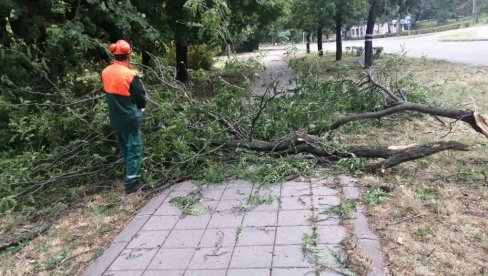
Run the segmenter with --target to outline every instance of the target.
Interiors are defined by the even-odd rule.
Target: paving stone
[[[191,192],[187,191],[172,191],[163,202],[164,203],[170,203],[170,202],[173,198],[182,197],[188,196]]]
[[[264,185],[260,186],[255,186],[253,190],[252,194],[261,196],[266,197],[270,196],[279,197],[281,194],[281,190],[282,186],[280,185]]]
[[[318,226],[316,230],[316,232],[319,236],[319,243],[324,244],[322,243],[329,244],[338,244],[342,242],[346,237],[347,233],[346,229],[342,226]]]
[[[344,275],[344,273],[340,273],[334,272],[330,270],[325,270],[327,271],[320,271],[319,274],[321,276],[339,276]],[[347,273],[346,275],[348,275]]]
[[[225,190],[228,184],[226,183],[223,183],[219,184],[200,184],[200,186],[202,189],[209,190]]]
[[[312,191],[313,195],[328,196],[333,196],[338,194],[338,191],[329,187],[318,184],[312,184]]]
[[[334,268],[338,268],[342,267],[344,262],[346,262],[347,258],[347,254],[341,245],[318,245],[319,253],[321,255],[321,259],[327,266],[328,267]]]
[[[313,267],[308,261],[302,250],[301,245],[276,245],[275,248],[273,260],[273,270],[275,267],[280,268],[309,268],[313,269]]]
[[[378,236],[369,230],[367,217],[363,214],[363,206],[359,205],[353,215],[355,219],[353,220],[354,226],[354,233],[358,238],[358,242],[359,246],[365,257],[371,260],[373,267],[373,271],[368,275],[385,275],[383,269],[384,265],[384,261],[383,256],[381,252],[381,247]]]
[[[174,205],[170,203],[162,203],[159,207],[155,212],[154,215],[159,216],[181,216],[182,212],[181,210]]]
[[[196,216],[188,215],[178,221],[175,226],[174,229],[181,230],[195,230],[206,229],[212,215],[208,214],[205,214],[201,216]]]
[[[112,243],[106,251],[102,255],[95,260],[95,262],[90,265],[87,270],[84,271],[83,276],[102,275],[104,272],[106,270],[125,248],[127,244],[126,242],[122,242],[118,243]]]
[[[284,185],[281,191],[281,196],[282,198],[287,197],[297,197],[309,195],[311,194],[310,192],[310,188],[308,183],[303,183],[307,185],[299,186],[288,186]]]
[[[213,200],[218,201],[221,199],[223,192],[224,194],[224,189],[201,189],[202,199],[207,200]]]
[[[117,271],[124,270],[122,271],[131,270],[141,270],[141,271],[145,270],[149,263],[156,253],[158,249],[125,249],[108,269],[110,271]]]
[[[198,203],[196,207],[202,210],[207,214],[211,214],[210,215],[214,213],[219,202],[217,201],[209,201],[205,200]]]
[[[263,204],[256,206],[254,206],[248,209],[247,212],[252,212],[271,211],[275,211],[275,212],[279,210],[279,199],[275,199],[271,204]]]
[[[235,211],[235,207],[237,207],[245,204],[247,202],[244,200],[240,200],[242,201],[236,200],[221,200],[218,204],[216,210],[216,212],[227,213],[234,213]]]
[[[369,225],[367,217],[364,215],[363,211],[363,207],[360,205],[358,205],[355,212],[353,212],[352,217],[354,218],[353,223],[354,221],[354,231],[359,240],[360,239],[379,240],[379,237],[369,229]]]
[[[313,197],[312,195],[313,201],[313,206],[315,209],[324,210],[328,209],[328,208],[340,205],[341,201],[337,196],[323,196],[317,195],[319,196],[314,195]]]
[[[302,243],[302,238],[304,234],[312,234],[313,230],[311,226],[288,226],[286,227],[277,227],[276,244],[277,245],[301,245]]]
[[[244,219],[242,225],[244,227],[255,227],[272,226],[276,226],[277,224],[277,218],[278,212],[276,211],[263,211],[261,212],[250,212],[245,214]]]
[[[270,269],[229,269],[227,275],[228,276],[269,276],[270,274]]]
[[[108,271],[103,274],[103,276],[140,276],[142,275],[144,271],[142,270],[140,271]]]
[[[187,265],[189,264],[195,250],[194,248],[176,249],[161,248],[154,257],[147,269],[150,270],[171,270],[186,269]]]
[[[131,241],[134,235],[150,220],[150,216],[137,216],[132,219],[132,220],[117,236],[113,241],[113,243],[123,242],[127,242]]]
[[[194,248],[198,246],[205,230],[172,230],[162,247],[165,248]]]
[[[228,267],[232,254],[233,247],[224,247],[222,248],[201,248],[197,249],[188,267],[188,268],[193,270],[198,269],[225,269]]]
[[[252,188],[253,186],[254,185],[250,182],[245,180],[232,180],[227,186],[228,189],[233,189],[248,188]]]
[[[312,211],[306,210],[293,210],[291,211],[281,211],[279,212],[278,221],[278,226],[307,226],[311,225],[310,219],[312,215]]]
[[[272,272],[272,276],[316,276],[315,271],[314,269],[302,268],[273,268]]]
[[[184,181],[186,182],[182,182],[175,185],[173,185],[173,191],[188,191],[190,192],[195,190],[199,188],[199,187],[196,182],[190,181]]]
[[[219,213],[215,213],[212,217],[209,224],[207,228],[211,229],[214,228],[236,228],[239,226],[241,226],[244,215],[236,213],[232,214]]]
[[[357,183],[357,179],[348,176],[342,175],[340,177],[339,175],[339,180],[342,186],[345,187],[355,187]]]
[[[152,216],[146,223],[142,229],[143,230],[148,231],[152,230],[156,231],[163,230],[171,230],[175,225],[179,219],[179,217],[177,216]]]
[[[221,200],[246,200],[248,199],[250,194],[251,194],[252,188],[240,188],[236,189],[226,189],[223,194],[221,198]]]
[[[128,248],[160,248],[168,236],[169,235],[169,231],[139,231],[134,237],[127,247]]]
[[[301,195],[303,196],[293,197],[282,197],[281,200],[280,209],[283,210],[311,210],[312,206],[311,197],[307,195]]]
[[[228,229],[207,229],[205,232],[199,245],[199,247],[204,248],[213,248],[221,246],[224,247],[232,247],[236,244],[237,236],[237,228],[230,228]]]
[[[167,197],[169,193],[161,193],[152,198],[138,213],[138,217],[139,216],[151,215],[155,213],[155,212]]]
[[[347,199],[360,199],[360,190],[356,187],[344,187],[343,189],[344,197]]]
[[[226,274],[226,269],[222,269],[220,270],[187,270],[184,275],[187,276],[225,276]]]
[[[143,276],[183,276],[185,271],[186,270],[148,270],[144,272]]]
[[[316,185],[322,186],[326,186],[330,187],[334,186],[335,183],[334,182],[335,178],[331,176],[331,177],[326,176],[324,177],[323,177],[316,179],[312,181],[311,182],[313,186],[318,186]]]
[[[297,180],[287,181],[284,183],[283,182],[283,186],[300,186],[309,185],[309,181],[305,179],[295,179]]]
[[[327,215],[319,213],[320,214],[316,214],[314,223],[319,226],[331,226],[340,225],[341,220],[338,216],[332,215]]]
[[[237,246],[247,246],[268,245],[272,245],[274,244],[276,229],[275,231],[275,227],[253,227],[249,228],[241,228],[239,239],[237,241]]]
[[[273,246],[249,246],[245,247],[235,247],[231,262],[229,268],[270,268],[271,266],[273,251]]]

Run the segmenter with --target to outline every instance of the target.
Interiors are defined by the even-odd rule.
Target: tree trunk
[[[400,10],[397,15],[397,22],[396,26],[397,36],[399,36],[401,31],[401,15]]]
[[[336,61],[340,61],[342,58],[342,14],[338,11],[336,15]]]
[[[479,0],[473,0],[473,23],[475,24],[479,23],[479,17],[480,13]]]
[[[322,27],[319,27],[317,31],[317,44],[319,55],[319,56],[323,56],[323,51],[322,34]]]
[[[365,66],[366,68],[370,68],[373,64],[373,35],[375,23],[377,15],[377,0],[373,1],[373,2],[369,11],[368,18],[366,33],[365,38]]]
[[[309,53],[310,53],[310,49],[311,37],[311,33],[309,32],[307,32],[306,39],[306,52]]]
[[[176,45],[176,69],[177,71],[176,78],[178,81],[185,82],[188,80],[187,63],[187,59],[188,47],[186,43],[177,42]]]
[[[143,51],[142,54],[142,58],[143,72],[147,71],[147,69],[150,65],[150,63],[152,59],[151,55],[146,51]]]

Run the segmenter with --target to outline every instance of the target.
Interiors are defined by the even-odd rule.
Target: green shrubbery
[[[188,46],[188,68],[196,70],[200,69],[209,70],[211,69],[214,63],[214,58],[219,50],[206,44],[193,44]],[[170,48],[169,48],[165,58],[165,62],[167,65],[176,66],[176,47],[174,42]]]

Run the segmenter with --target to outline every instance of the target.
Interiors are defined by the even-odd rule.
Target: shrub
[[[188,65],[187,63],[188,68],[196,70],[201,69],[208,70],[212,67],[214,63],[214,59],[213,59],[217,52],[217,49],[206,44],[196,44],[188,46]],[[167,64],[172,66],[176,66],[176,45],[173,43],[171,47],[168,51],[165,60]]]

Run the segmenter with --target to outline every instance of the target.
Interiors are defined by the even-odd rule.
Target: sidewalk
[[[188,182],[181,183],[165,191],[151,200],[116,238],[102,256],[85,271],[84,275],[213,275],[341,275],[343,263],[346,257],[344,249],[340,243],[347,235],[346,229],[340,225],[340,218],[321,213],[329,207],[339,205],[340,201],[337,191],[329,187],[329,180],[304,179],[279,185],[259,187],[243,181],[233,181],[227,185],[199,187],[194,183]],[[182,215],[181,211],[168,201],[175,197],[186,196],[190,194],[202,196],[198,207],[205,212],[200,216]],[[244,211],[245,204],[258,198],[269,199],[271,196],[274,200]],[[316,254],[306,253],[301,249],[304,245],[318,251]],[[316,244],[310,242],[306,237],[312,237],[313,233],[317,234]]]

